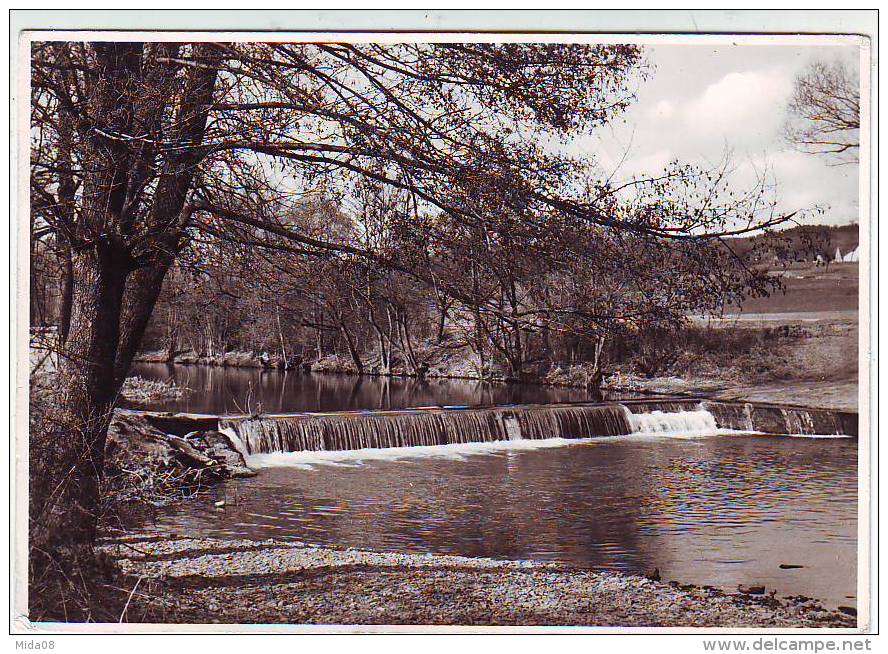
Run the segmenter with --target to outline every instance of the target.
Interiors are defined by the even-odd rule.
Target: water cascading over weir
[[[497,407],[479,409],[409,410],[394,412],[366,412],[320,416],[303,416],[248,419],[222,419],[219,427],[236,435],[249,454],[272,452],[321,451],[459,444],[509,440],[558,438],[573,439],[587,438],[591,435],[625,435],[633,432],[628,413],[621,404],[581,406]]]
[[[857,415],[852,413],[754,404],[691,400],[670,400],[596,404],[507,406],[503,407],[406,409],[397,411],[367,411],[330,414],[299,414],[274,416],[221,418],[218,425],[246,455],[277,452],[327,451],[443,445],[515,440],[574,439],[641,434],[713,434],[721,430],[783,434],[857,435]]]

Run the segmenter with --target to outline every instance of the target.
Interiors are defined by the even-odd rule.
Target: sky
[[[594,155],[608,172],[619,165],[619,177],[657,173],[672,159],[695,164],[717,164],[730,149],[738,183],[754,181],[756,171],[768,166],[777,184],[778,209],[788,211],[822,206],[824,212],[806,221],[827,224],[845,224],[858,221],[858,165],[836,165],[837,159],[794,151],[780,136],[795,78],[811,61],[842,59],[858,70],[859,58],[857,47],[732,45],[668,45],[645,47],[645,55],[654,68],[648,79],[637,81],[637,101],[618,121],[574,145]]]

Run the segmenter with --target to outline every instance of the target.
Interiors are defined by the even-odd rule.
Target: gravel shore
[[[855,617],[823,609],[815,600],[749,595],[650,580],[644,577],[570,569],[556,564],[447,556],[388,553],[310,547],[290,541],[262,541],[194,539],[140,535],[105,543],[102,549],[116,559],[125,573],[161,584],[163,601],[177,607],[177,621],[197,623],[383,625],[558,625],[676,627],[855,627]]]

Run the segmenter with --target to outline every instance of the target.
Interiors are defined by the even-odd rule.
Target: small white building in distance
[[[837,248],[834,260],[834,262],[859,262],[859,244],[856,248],[843,255],[842,254],[839,248]]]

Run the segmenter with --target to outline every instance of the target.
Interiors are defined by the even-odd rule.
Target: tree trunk
[[[178,313],[175,304],[171,304],[168,309],[168,313],[166,341],[166,362],[173,363],[178,352],[179,346],[178,323]]]
[[[159,264],[146,268],[138,269],[131,274],[126,285],[126,292],[121,314],[120,340],[115,360],[115,382],[121,386],[129,371],[134,357],[138,350],[162,288],[164,279],[168,270],[169,265]]]
[[[441,344],[444,340],[448,314],[450,306],[450,302],[447,297],[438,289],[436,284],[435,291],[436,304],[438,309],[438,317],[436,337],[436,341]]]
[[[169,173],[160,177],[147,221],[154,231],[154,238],[146,240],[144,252],[135,252],[147,259],[147,264],[133,275],[133,283],[127,289],[127,299],[122,324],[123,341],[115,363],[115,374],[121,384],[128,373],[132,360],[138,349],[162,288],[166,274],[179,252],[192,211],[186,200],[194,178],[195,171],[203,156],[199,151],[187,150],[169,158]],[[200,143],[205,133],[208,114],[216,82],[217,72],[214,66],[190,70],[182,102],[177,116],[179,140]],[[210,62],[215,62],[215,56],[203,46],[196,46],[194,54],[208,57]],[[131,176],[139,177],[137,169]]]
[[[124,141],[101,138],[93,134],[84,153],[83,206],[77,227],[85,244],[72,254],[74,277],[70,331],[60,359],[58,381],[58,402],[46,433],[34,434],[31,451],[39,451],[40,458],[32,462],[32,479],[37,487],[31,489],[31,545],[47,551],[66,545],[90,545],[94,541],[99,509],[99,483],[103,471],[105,439],[118,389],[115,379],[115,363],[119,341],[122,300],[132,260],[118,227],[126,191],[126,176],[132,159]],[[86,111],[98,129],[107,133],[130,133],[133,106],[131,89],[141,65],[141,44],[105,43],[92,45],[100,72]]]
[[[372,326],[376,334],[379,351],[379,362],[380,360],[379,374],[384,375],[390,375],[392,366],[391,353],[389,348],[383,331],[374,323]]]
[[[445,330],[446,324],[447,310],[448,309],[444,308],[440,310],[437,331],[437,335],[436,342],[441,344],[444,340]]]
[[[408,372],[420,378],[425,376],[428,367],[421,363],[414,348],[408,327],[408,320],[406,312],[399,312],[397,315],[397,322],[400,347],[408,367]]]
[[[603,381],[605,364],[603,355],[606,338],[605,336],[600,336],[596,339],[594,351],[593,368],[591,376],[587,383],[587,390],[590,394],[593,400],[598,402],[603,401],[604,398],[601,386]]]
[[[289,367],[289,363],[285,345],[284,336],[283,338],[280,316],[280,308],[276,304],[276,322],[280,345],[281,351],[281,363],[280,368],[286,371]]]
[[[62,264],[62,283],[59,322],[59,343],[63,345],[69,333],[73,298],[74,275],[71,246],[69,235],[74,229],[76,222],[76,190],[72,170],[75,164],[72,148],[73,127],[70,111],[62,106],[59,111],[59,160],[63,162],[59,170],[58,193],[58,212],[62,228],[57,233],[59,252]]]
[[[512,349],[510,354],[506,357],[509,367],[510,372],[509,381],[521,382],[524,377],[524,364],[520,348],[520,345],[518,349]]]
[[[72,303],[71,330],[61,356],[58,384],[59,397],[58,414],[54,416],[52,433],[47,444],[39,475],[33,475],[39,488],[32,488],[32,542],[41,547],[52,549],[59,544],[91,544],[94,540],[99,510],[99,483],[103,469],[106,434],[119,388],[115,378],[114,364],[117,352],[122,301],[127,275],[126,261],[116,247],[99,245],[74,255],[73,266],[76,278]]]
[[[34,273],[32,268],[30,279],[30,300],[29,305],[30,309],[29,318],[29,325],[32,327],[43,327],[45,323],[43,305],[43,296],[38,285],[38,276]],[[32,254],[31,260],[34,261],[34,255]]]
[[[340,330],[345,340],[351,358],[356,368],[359,375],[364,375],[364,365],[352,336],[348,329],[344,324],[340,324]]]
[[[479,283],[476,266],[473,262],[471,266],[472,290],[472,297],[475,301],[471,308],[473,316],[475,349],[479,358],[479,376],[481,380],[486,379],[489,375],[487,370],[487,366],[485,352],[485,341],[483,331],[482,318],[478,301],[479,293]]]
[[[70,331],[72,307],[74,290],[74,272],[72,255],[70,246],[65,238],[61,248],[62,268],[62,284],[59,323],[59,344],[64,344],[68,337]]]
[[[73,285],[70,328],[59,365],[58,396],[46,433],[32,435],[31,450],[41,455],[32,461],[31,545],[48,552],[61,545],[93,545],[100,508],[100,490],[107,430],[118,393],[141,340],[190,213],[181,210],[202,155],[198,149],[169,155],[158,183],[150,213],[141,228],[133,219],[136,202],[127,192],[138,179],[145,151],[135,152],[125,139],[108,138],[104,134],[133,134],[133,121],[143,117],[147,92],[164,93],[168,88],[151,88],[145,79],[141,43],[101,43],[92,45],[97,61],[98,78],[91,91],[87,117],[96,125],[84,151],[83,206],[77,221],[78,246],[72,254]],[[176,140],[198,143],[202,140],[217,73],[213,65],[189,70],[177,119]],[[146,238],[133,238],[132,228],[138,227]]]

